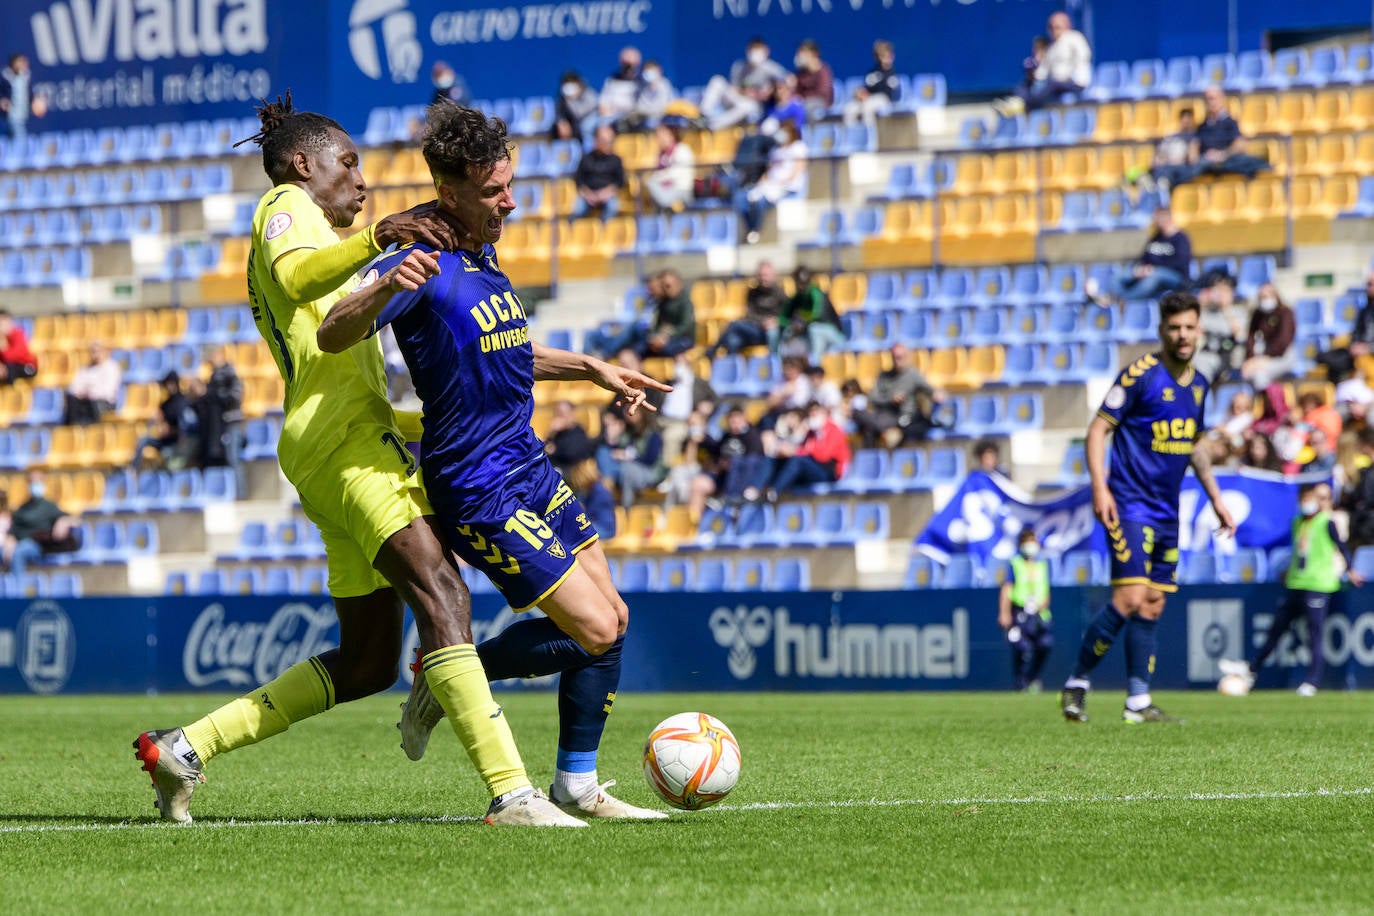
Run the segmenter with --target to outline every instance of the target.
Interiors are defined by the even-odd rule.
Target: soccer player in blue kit
[[[1199,337],[1200,306],[1193,295],[1174,291],[1160,300],[1160,351],[1140,357],[1121,373],[1088,429],[1086,451],[1095,515],[1106,529],[1111,555],[1111,602],[1092,619],[1084,635],[1076,665],[1061,694],[1062,713],[1068,721],[1087,722],[1086,699],[1090,673],[1124,631],[1128,690],[1122,720],[1131,724],[1171,721],[1152,701],[1149,690],[1155,663],[1157,622],[1162,613],[1166,595],[1177,590],[1179,503],[1182,480],[1190,463],[1216,514],[1220,533],[1233,534],[1236,527],[1212,474],[1210,453],[1201,434],[1208,383],[1190,365]],[[1104,461],[1107,436],[1113,432],[1110,475]]]
[[[631,411],[644,405],[644,384],[668,387],[588,357],[531,344],[524,307],[498,263],[495,247],[515,203],[511,193],[513,174],[505,125],[473,109],[447,104],[431,107],[422,151],[435,181],[441,208],[462,228],[457,251],[436,252],[419,245],[402,248],[375,260],[358,290],[336,303],[316,336],[321,350],[339,352],[390,324],[424,406],[421,462],[426,489],[451,547],[468,563],[486,573],[515,611],[539,607],[548,617],[521,620],[477,648],[489,680],[561,674],[559,690],[560,732],[552,799],[568,812],[593,817],[659,818],[666,815],[614,799],[596,776],[597,750],[618,686],[628,609],[612,583],[608,564],[586,511],[551,464],[530,425],[535,379],[587,379],[619,391]],[[407,741],[407,718],[403,713],[402,740]]]

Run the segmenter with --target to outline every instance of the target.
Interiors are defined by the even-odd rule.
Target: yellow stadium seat
[[[1097,111],[1097,119],[1093,139],[1100,143],[1114,142],[1127,136],[1127,126],[1130,116],[1130,104],[1123,102],[1112,102],[1099,105]]]
[[[686,506],[671,506],[663,513],[660,527],[647,538],[645,545],[646,549],[670,552],[674,551],[682,544],[694,539],[696,526]]]
[[[1356,130],[1365,130],[1374,128],[1374,86],[1362,86],[1351,89],[1349,106],[1346,115],[1346,123],[1349,128]]]
[[[978,382],[969,374],[968,351],[962,347],[950,347],[929,351],[931,365],[924,373],[933,385],[950,390],[970,390],[977,387]]]
[[[6,386],[0,389],[0,427],[9,425],[23,419],[28,414],[31,404],[30,386],[26,384]]]
[[[829,291],[829,295],[834,305],[842,311],[858,307],[864,302],[867,294],[867,275],[862,273],[848,273],[835,276],[832,280]]]
[[[1320,136],[1317,140],[1317,153],[1316,160],[1313,164],[1313,171],[1324,176],[1350,170],[1355,159],[1354,135],[1349,133],[1331,133]]]
[[[1241,122],[1245,124],[1253,123],[1264,127],[1250,129],[1293,134],[1314,132],[1318,130],[1314,117],[1314,101],[1311,93],[1290,91],[1279,95],[1277,99],[1277,110],[1274,118],[1267,121]]]
[[[833,351],[823,354],[821,364],[828,379],[840,382],[855,377],[854,366],[854,354]]]
[[[1034,190],[1036,182],[1035,153],[1019,151],[999,153],[992,157],[990,172],[983,183],[990,193],[999,193]]]
[[[1239,106],[1229,105],[1230,112],[1237,117],[1242,129],[1255,133],[1272,132],[1278,129],[1276,126],[1279,108],[1277,96],[1272,93],[1252,93],[1243,97]]]
[[[991,177],[992,167],[992,159],[988,155],[976,153],[966,153],[957,158],[954,184],[949,193],[956,195],[966,195],[983,193],[985,185]]]
[[[716,280],[699,280],[693,283],[690,293],[697,319],[715,317],[715,313],[725,299],[726,291],[726,285],[724,281]]]
[[[1318,147],[1317,138],[1312,136],[1300,136],[1291,138],[1291,150],[1292,170],[1294,174],[1312,174],[1318,171]]]
[[[1350,91],[1345,88],[1333,88],[1320,91],[1314,95],[1311,117],[1313,129],[1322,132],[1352,128]]]
[[[1005,370],[1005,348],[1001,345],[988,345],[968,348],[968,376],[974,380],[974,387],[979,387],[986,384],[999,382]]]
[[[1130,121],[1124,134],[1131,139],[1144,140],[1158,139],[1174,129],[1176,121],[1170,121],[1169,103],[1162,100],[1144,100],[1135,102],[1130,111]]]
[[[1091,147],[1075,147],[1064,150],[1048,153],[1043,160],[1046,187],[1063,190],[1072,190],[1090,187],[1104,187],[1119,183],[1120,175],[1110,177],[1102,175],[1099,166],[1100,151]]]
[[[904,201],[887,204],[882,231],[878,236],[865,239],[862,246],[862,259],[864,264],[871,267],[920,266],[931,263],[933,230],[932,221],[932,204],[928,201]],[[784,280],[785,291],[790,277]],[[948,202],[947,198],[941,201],[942,206]]]
[[[623,527],[618,527],[616,539],[617,543],[625,549],[632,550],[643,549],[653,535],[664,527],[663,510],[655,505],[635,504],[628,509]]]
[[[869,351],[855,354],[853,376],[865,391],[870,390],[875,382],[879,373],[891,367],[891,360],[890,353],[882,351]],[[920,353],[925,351],[912,351]]]
[[[156,416],[162,399],[162,393],[159,385],[155,383],[131,383],[124,386],[124,403],[118,414],[121,418],[136,421],[148,421]]]

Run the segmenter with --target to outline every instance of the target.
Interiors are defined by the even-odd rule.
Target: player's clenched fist
[[[437,255],[433,253],[415,249],[407,255],[402,262],[386,272],[382,278],[384,284],[395,291],[414,291],[424,284],[429,277],[439,274],[440,270]]]

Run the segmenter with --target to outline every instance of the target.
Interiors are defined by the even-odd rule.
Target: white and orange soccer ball
[[[646,741],[643,758],[644,773],[651,788],[670,805],[685,810],[697,810],[717,803],[729,793],[737,783],[741,772],[741,754],[738,742],[731,731],[719,720],[705,713],[685,712],[667,718],[654,728]]]

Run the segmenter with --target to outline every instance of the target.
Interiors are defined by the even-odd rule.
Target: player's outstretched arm
[[[650,410],[657,410],[645,400],[647,388],[667,392],[674,390],[671,386],[633,370],[611,364],[587,355],[553,348],[535,343],[533,347],[534,355],[534,375],[536,380],[583,380],[590,381],[621,396],[620,401],[626,408],[627,412],[633,414],[641,405]]]
[[[1094,515],[1107,527],[1117,527],[1119,520],[1115,500],[1108,487],[1105,461],[1107,436],[1112,432],[1113,426],[1105,417],[1098,415],[1092,420],[1088,429],[1085,446],[1085,458],[1090,478]]]
[[[1199,436],[1194,443],[1191,455],[1191,463],[1198,481],[1208,496],[1219,523],[1218,533],[1230,536],[1235,533],[1237,526],[1224,503],[1220,489],[1216,482],[1212,469],[1212,454],[1209,440],[1204,436]]]
[[[339,353],[368,336],[378,316],[396,292],[418,290],[430,277],[440,273],[437,254],[417,249],[411,251],[397,264],[388,270],[369,285],[362,287],[335,303],[317,331],[317,346],[324,352]]]

